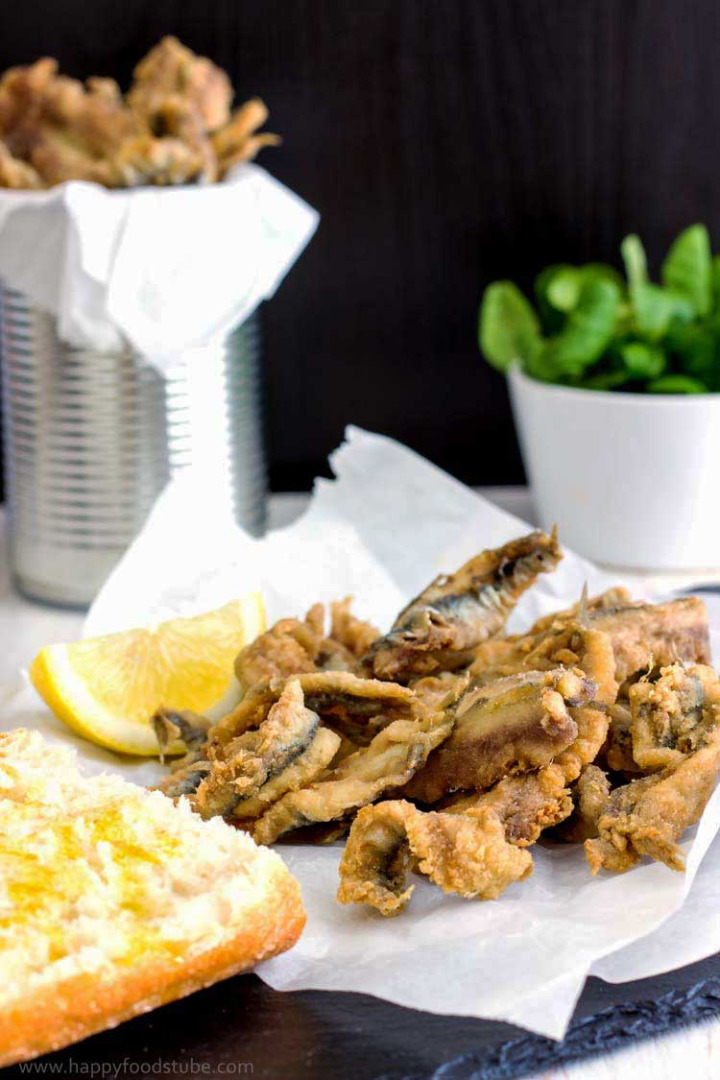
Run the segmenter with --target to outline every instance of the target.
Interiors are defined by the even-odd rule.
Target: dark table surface
[[[431,1015],[391,1005],[364,995],[317,992],[277,993],[251,974],[235,978],[45,1058],[56,1076],[114,1077],[172,1075],[203,1076],[248,1076],[286,1080],[401,1080],[488,1080],[535,1075],[555,1065],[623,1047],[631,1042],[720,1014],[720,955],[663,976],[620,985],[611,985],[594,978],[588,981],[566,1038],[558,1043],[501,1023]],[[18,1066],[3,1071],[3,1080],[14,1080],[28,1073]]]

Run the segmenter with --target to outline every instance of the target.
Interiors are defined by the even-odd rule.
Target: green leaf
[[[638,286],[633,301],[635,325],[640,335],[654,342],[661,340],[667,333],[672,324],[676,322],[689,322],[693,317],[694,311],[689,301],[680,294],[649,282]]]
[[[693,304],[687,297],[673,289],[664,288],[648,281],[646,254],[640,238],[633,234],[625,238],[620,246],[625,266],[630,297],[633,306],[634,324],[638,333],[650,341],[659,341],[667,332],[673,320],[687,321],[693,318],[695,311]]]
[[[581,375],[586,369],[600,359],[613,337],[620,300],[620,292],[616,284],[603,280],[596,280],[584,285],[576,307],[568,315],[562,330],[548,341],[535,363],[542,364],[544,374],[539,377],[556,379],[562,377]]]
[[[719,373],[717,360],[718,350],[718,327],[706,322],[702,323],[680,324],[671,327],[666,339],[666,346],[672,352],[683,371],[707,381],[717,378]]]
[[[637,380],[655,379],[659,377],[667,366],[667,360],[664,350],[658,346],[643,342],[631,341],[620,345],[619,353],[627,373],[626,378]]]
[[[609,371],[592,375],[579,382],[578,385],[587,389],[604,390],[618,389],[629,381],[628,375],[626,371]]]
[[[664,285],[683,297],[692,305],[694,312],[702,317],[708,314],[711,309],[713,296],[713,270],[709,236],[704,224],[695,224],[682,232],[674,241],[661,268],[661,278]]]
[[[621,252],[624,264],[631,297],[639,287],[647,283],[647,261],[645,251],[640,239],[635,233],[624,238],[621,244]]]
[[[597,262],[578,267],[563,265],[556,267],[547,282],[546,293],[549,302],[556,310],[567,313],[577,307],[582,291],[585,286],[598,281],[608,281],[622,290],[623,284],[621,277],[612,267]]]
[[[542,341],[539,322],[536,314],[529,302],[518,288],[508,280],[492,283],[486,290],[482,300],[479,317],[479,345],[486,359],[499,370],[505,372],[515,363],[526,365],[541,347]]]
[[[536,278],[534,284],[534,291],[541,322],[545,332],[549,334],[557,332],[562,326],[564,320],[561,312],[553,306],[548,297],[548,291],[551,282],[558,272],[574,269],[566,264],[557,264],[546,267]]]
[[[698,394],[707,393],[708,389],[704,383],[699,380],[689,376],[678,374],[667,374],[649,383],[647,389],[653,393],[682,394]]]

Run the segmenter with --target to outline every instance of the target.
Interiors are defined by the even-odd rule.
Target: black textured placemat
[[[42,1059],[37,1069],[19,1066],[2,1071],[3,1080],[15,1080],[27,1075],[82,1076],[101,1079],[140,1076],[247,1076],[288,1080],[434,1080],[504,1080],[538,1073],[550,1067],[618,1049],[632,1042],[720,1015],[720,955],[663,976],[615,986],[593,978],[588,981],[566,1038],[561,1043],[531,1035],[507,1024],[453,1017],[441,1017],[405,1009],[362,995],[308,991],[283,994],[272,991],[253,975],[238,977]]]

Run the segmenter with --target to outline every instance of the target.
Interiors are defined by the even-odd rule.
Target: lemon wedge
[[[30,668],[31,683],[56,716],[87,740],[126,754],[153,756],[160,752],[149,720],[159,706],[203,712],[226,693],[234,678],[233,665],[237,652],[265,630],[265,611],[260,593],[254,593],[208,613],[189,618],[177,618],[150,628],[141,628],[72,643],[47,646],[37,655]]]

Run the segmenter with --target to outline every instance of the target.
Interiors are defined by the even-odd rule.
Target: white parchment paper
[[[222,183],[206,186],[108,191],[96,184],[72,181],[45,192],[0,190],[0,276],[8,285],[28,295],[39,307],[57,316],[60,338],[78,346],[114,351],[128,342],[161,371],[170,368],[181,351],[202,345],[242,323],[261,301],[270,297],[312,236],[320,219],[317,212],[258,165],[244,164],[235,168]]]
[[[668,969],[712,953],[720,946],[720,920],[710,898],[720,892],[717,844],[701,870],[695,890],[692,883],[720,825],[720,792],[715,793],[702,819],[686,840],[687,874],[677,874],[658,864],[642,865],[623,876],[591,875],[581,847],[534,847],[535,870],[530,880],[510,887],[499,900],[485,903],[448,897],[420,878],[406,913],[391,921],[364,909],[334,903],[340,848],[281,847],[281,852],[301,883],[308,916],[307,929],[294,949],[257,969],[267,984],[282,990],[313,988],[366,992],[406,1006],[442,1013],[503,1019],[555,1038],[563,1035],[587,975],[593,971],[616,982]],[[451,571],[482,548],[498,545],[527,530],[529,526],[485,501],[406,448],[386,438],[350,428],[346,443],[331,457],[335,481],[318,480],[310,508],[298,522],[259,541],[247,537],[229,519],[207,486],[185,473],[165,492],[142,534],[108,582],[89,615],[85,632],[93,634],[207,609],[249,589],[260,588],[267,599],[269,619],[304,612],[313,602],[355,594],[357,611],[386,628],[400,605],[440,571]],[[585,581],[593,592],[620,581],[568,552],[556,573],[542,577],[519,604],[512,623],[518,628],[542,613],[577,600]],[[48,736],[74,742],[88,770],[111,769],[141,783],[158,776],[158,765],[121,760],[75,739],[24,689],[3,717],[3,728],[21,723],[42,727]]]

